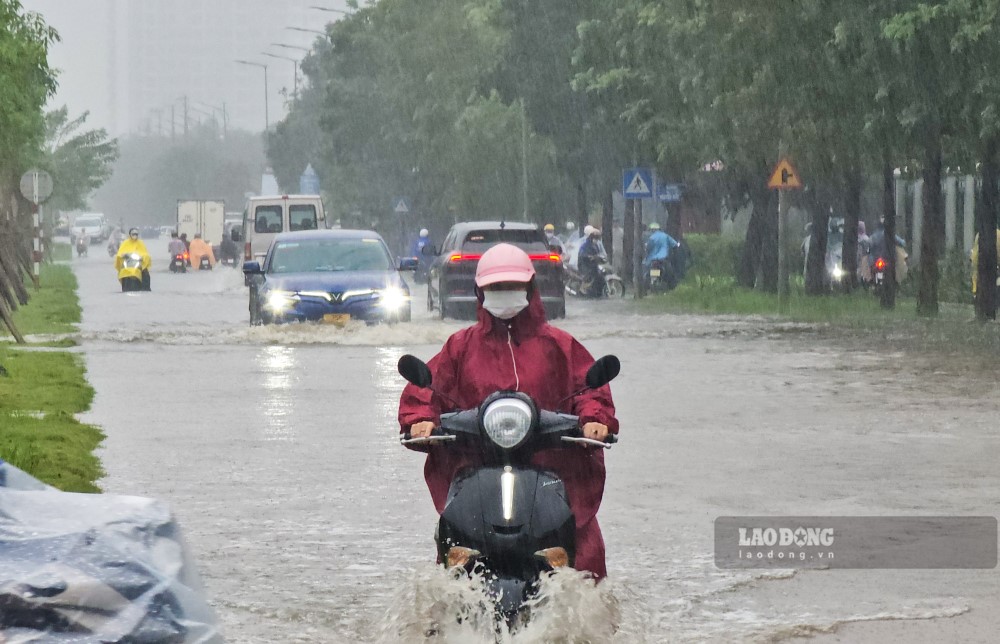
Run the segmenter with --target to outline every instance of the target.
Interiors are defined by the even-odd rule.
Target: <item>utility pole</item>
[[[189,129],[188,118],[188,98],[185,94],[183,97],[184,107],[184,135],[187,139]]]

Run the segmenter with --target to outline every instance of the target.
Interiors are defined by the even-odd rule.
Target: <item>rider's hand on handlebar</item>
[[[606,425],[596,422],[589,422],[582,426],[582,434],[584,438],[586,438],[600,441],[604,441],[608,435],[608,428]]]
[[[435,427],[435,423],[431,421],[422,421],[413,424],[410,428],[410,434],[412,438],[421,438],[429,436]]]

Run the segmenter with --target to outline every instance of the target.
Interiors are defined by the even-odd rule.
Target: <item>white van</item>
[[[262,263],[271,242],[275,235],[282,232],[329,228],[320,195],[273,195],[249,197],[242,219],[242,240],[244,244],[244,261],[258,261]]]

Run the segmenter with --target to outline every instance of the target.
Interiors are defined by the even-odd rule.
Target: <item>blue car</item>
[[[250,286],[250,320],[252,325],[298,321],[343,324],[351,320],[360,320],[370,324],[381,322],[408,322],[411,316],[409,288],[398,271],[416,269],[416,261],[412,259],[394,261],[383,239],[374,231],[352,230],[308,230],[278,234],[270,245],[262,266],[254,261],[244,263],[243,270]]]

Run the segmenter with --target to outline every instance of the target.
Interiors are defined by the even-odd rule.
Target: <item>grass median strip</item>
[[[856,344],[887,346],[894,350],[922,352],[956,352],[981,357],[996,356],[1000,349],[1000,324],[976,324],[973,307],[969,304],[941,303],[939,315],[932,318],[917,317],[915,298],[899,297],[895,310],[883,310],[873,293],[861,289],[849,295],[808,296],[804,293],[800,283],[792,286],[787,314],[779,314],[778,295],[739,287],[732,277],[695,276],[689,278],[669,293],[652,295],[637,302],[638,310],[645,313],[675,313],[753,316],[821,325],[832,336],[845,338]]]
[[[0,457],[52,486],[68,491],[99,492],[96,482],[103,474],[100,463],[93,453],[105,436],[99,428],[79,422],[74,416],[89,409],[94,393],[86,379],[84,364],[79,354],[40,347],[67,345],[66,341],[47,342],[23,348],[12,344],[10,336],[0,338],[0,364]],[[16,312],[14,321],[25,336],[73,332],[80,319],[80,308],[76,293],[77,284],[70,266],[48,264],[42,268],[40,291],[31,290],[31,301]]]

